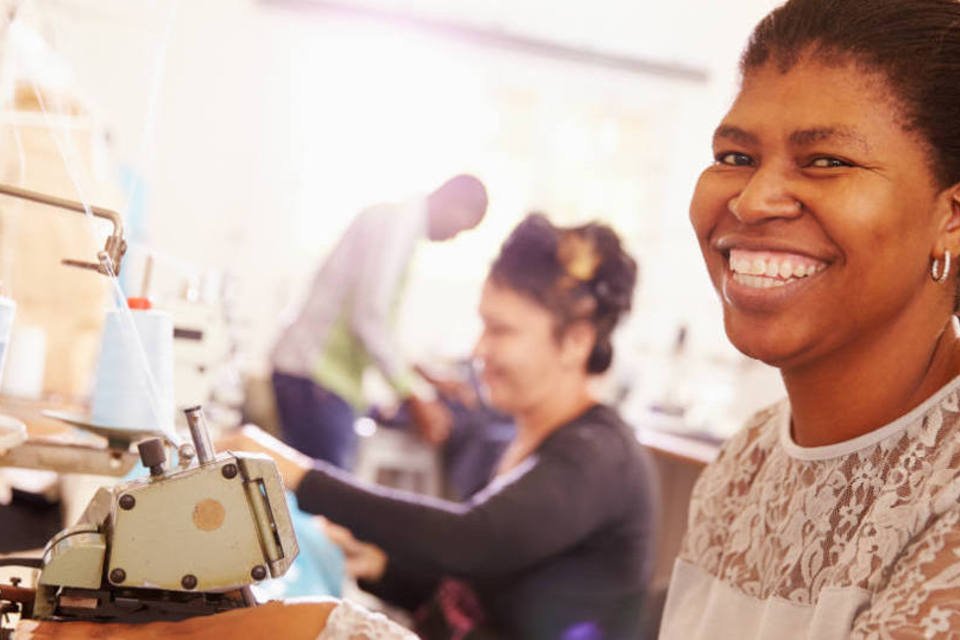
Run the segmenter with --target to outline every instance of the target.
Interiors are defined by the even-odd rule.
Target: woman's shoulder
[[[593,458],[603,458],[607,464],[618,460],[631,461],[644,457],[644,452],[636,437],[635,431],[624,420],[616,409],[605,404],[596,404],[560,429],[543,445],[541,452],[550,455],[570,455],[583,462]]]
[[[708,487],[707,493],[714,496],[724,493],[715,491],[720,487],[726,487],[732,483],[742,488],[744,482],[750,483],[780,446],[779,436],[782,420],[789,420],[789,405],[786,398],[776,403],[758,411],[734,434],[722,445],[716,459],[705,467],[698,480],[694,491],[695,497],[701,496]]]
[[[628,429],[627,425],[616,410],[608,405],[600,403],[592,406],[559,429],[551,439],[551,442],[567,443],[585,440],[606,440],[619,438],[618,434]]]
[[[716,462],[754,455],[757,449],[767,450],[771,449],[777,445],[779,432],[783,421],[789,419],[789,401],[784,398],[755,412],[738,431],[737,431],[722,445]]]

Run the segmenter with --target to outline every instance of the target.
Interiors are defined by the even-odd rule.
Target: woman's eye
[[[850,163],[840,159],[832,157],[817,157],[810,161],[809,166],[816,168],[835,168],[852,166]]]
[[[745,154],[737,152],[724,152],[716,154],[715,159],[716,163],[732,166],[751,166],[753,162],[751,157]]]

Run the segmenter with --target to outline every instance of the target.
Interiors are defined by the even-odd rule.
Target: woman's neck
[[[583,383],[566,390],[558,388],[552,391],[549,402],[542,402],[514,415],[516,434],[504,454],[498,467],[498,474],[505,473],[518,465],[538,448],[547,437],[570,421],[579,416],[597,402],[590,392],[587,384]]]
[[[791,405],[793,439],[798,445],[808,447],[829,445],[848,440],[868,433],[907,413],[960,373],[960,336],[951,317],[945,325],[905,334],[907,338],[888,336],[862,341],[867,343],[831,356],[827,363],[781,370]]]

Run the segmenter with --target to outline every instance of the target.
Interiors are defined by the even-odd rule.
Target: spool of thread
[[[0,379],[2,379],[2,374],[7,348],[11,335],[16,309],[16,302],[10,298],[4,296],[0,296]]]
[[[107,311],[91,403],[91,420],[94,424],[118,428],[155,429],[172,432],[174,421],[173,379],[173,323],[170,315],[164,311],[115,309]]]
[[[0,388],[4,394],[33,399],[41,398],[43,392],[46,354],[46,333],[41,326],[18,324],[14,329],[6,353],[5,371]]]

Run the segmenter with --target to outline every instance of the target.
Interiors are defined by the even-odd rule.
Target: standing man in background
[[[438,404],[421,399],[411,391],[412,370],[401,357],[393,335],[393,316],[401,301],[414,251],[420,240],[445,241],[479,224],[486,211],[488,199],[484,185],[475,177],[463,174],[452,177],[427,196],[403,203],[374,205],[360,212],[318,270],[305,299],[283,331],[271,354],[272,378],[284,440],[307,455],[347,468],[352,464],[357,442],[353,426],[356,412],[366,409],[361,385],[365,367],[375,365],[400,398],[406,400],[420,432],[430,442],[444,441],[450,426],[449,414]]]

